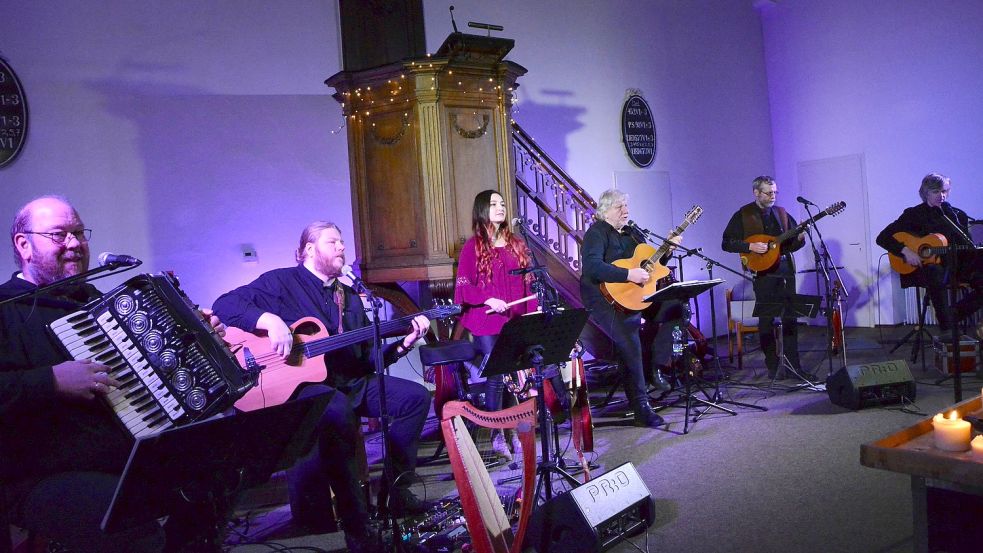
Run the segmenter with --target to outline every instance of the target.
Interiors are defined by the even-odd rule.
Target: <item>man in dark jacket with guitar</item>
[[[775,205],[778,191],[777,184],[771,176],[759,176],[751,183],[755,200],[743,206],[732,216],[723,233],[722,250],[740,254],[745,265],[752,269],[756,255],[768,254],[770,248],[767,241],[748,241],[750,237],[764,235],[776,237],[796,227],[797,223],[783,208]],[[777,262],[771,267],[757,269],[753,283],[756,303],[770,302],[779,303],[791,298],[796,292],[794,259],[791,254],[801,248],[805,242],[804,234],[798,233],[778,245],[779,255]],[[777,371],[782,360],[778,359],[773,317],[760,317],[759,324],[761,347],[764,353],[769,377],[773,380],[784,376]],[[794,369],[806,378],[813,380],[814,375],[802,371],[798,353],[797,334],[797,325],[795,317],[782,317],[782,332],[785,357]]]
[[[420,383],[385,375],[386,413],[379,413],[380,386],[372,373],[374,362],[368,344],[355,344],[325,355],[328,377],[323,383],[304,385],[295,395],[303,398],[317,394],[333,394],[319,428],[319,442],[309,458],[294,467],[289,476],[291,510],[293,519],[314,532],[326,526],[331,512],[328,484],[335,490],[348,548],[354,551],[373,551],[379,547],[368,538],[366,503],[352,475],[358,446],[354,442],[358,415],[376,417],[384,415],[391,418],[387,454],[391,456],[395,481],[388,506],[399,516],[423,512],[426,506],[407,489],[417,462],[418,445],[430,404],[430,393]],[[338,280],[345,265],[345,245],[338,227],[332,223],[319,221],[311,224],[303,231],[295,255],[299,265],[266,272],[253,281],[218,298],[212,307],[227,318],[229,325],[249,332],[266,331],[273,355],[286,358],[295,342],[290,325],[305,317],[317,317],[330,334],[356,330],[369,324],[358,293]],[[413,318],[411,333],[382,351],[384,365],[389,365],[405,354],[427,329],[430,323],[424,315]]]
[[[641,313],[620,311],[606,299],[599,288],[602,283],[621,283],[630,282],[640,285],[647,283],[651,275],[644,269],[639,267],[628,269],[612,265],[613,261],[632,257],[633,250],[638,243],[625,228],[628,221],[628,199],[625,193],[612,189],[604,192],[599,198],[596,220],[586,232],[581,249],[582,263],[582,274],[580,284],[581,297],[584,305],[590,312],[590,317],[613,341],[616,352],[619,357],[627,395],[633,411],[635,426],[656,427],[665,422],[648,404],[639,331],[641,323]],[[671,387],[657,368],[653,375],[653,384],[667,392]]]
[[[983,258],[974,248],[969,232],[969,218],[965,212],[952,206],[946,201],[951,189],[950,178],[937,173],[931,173],[923,178],[919,191],[922,203],[904,210],[900,217],[882,230],[875,241],[893,256],[892,267],[902,267],[901,283],[903,287],[916,286],[925,287],[933,305],[940,327],[944,330],[970,316],[983,307]],[[948,247],[957,249],[957,273],[959,282],[968,283],[974,291],[954,305],[954,315],[950,315],[947,306],[945,287],[948,281],[945,255],[933,255],[923,259],[917,252],[923,238],[934,234],[941,234],[946,240]],[[909,272],[905,265],[912,267]]]

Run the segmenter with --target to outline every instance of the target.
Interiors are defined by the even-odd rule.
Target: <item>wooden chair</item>
[[[728,343],[728,355],[729,361],[733,362],[735,351],[737,356],[738,370],[743,369],[743,342],[746,335],[759,332],[758,326],[750,321],[754,320],[752,314],[755,302],[753,299],[748,300],[744,299],[738,300],[734,298],[734,288],[727,288],[725,292],[727,315]],[[736,333],[736,340],[731,338]]]

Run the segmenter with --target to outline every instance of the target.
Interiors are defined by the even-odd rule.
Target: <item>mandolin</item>
[[[979,249],[975,246],[967,245],[957,245],[949,246],[945,236],[937,233],[929,234],[919,237],[906,232],[898,232],[892,235],[894,239],[902,243],[907,247],[917,253],[921,260],[923,265],[937,264],[941,263],[941,256],[953,250],[963,250],[967,251]],[[904,275],[911,273],[920,268],[908,264],[902,256],[898,256],[888,253],[891,268],[898,273]]]
[[[652,304],[643,300],[658,290],[658,281],[670,274],[670,269],[659,262],[675,244],[666,241],[657,249],[647,243],[639,244],[634,251],[632,257],[614,261],[613,265],[626,269],[643,268],[650,274],[650,278],[646,284],[642,285],[631,282],[617,283],[602,283],[600,287],[603,295],[611,303],[623,309],[631,311],[641,311]],[[673,238],[682,234],[688,226],[697,221],[703,212],[703,208],[699,206],[693,206],[686,214],[679,226],[671,231],[668,238]]]
[[[828,215],[836,216],[845,209],[846,203],[841,201],[833,204],[809,219],[776,237],[764,234],[755,234],[745,239],[745,243],[763,242],[768,244],[768,250],[763,253],[748,252],[740,254],[741,263],[749,270],[758,273],[765,273],[777,268],[781,252],[781,244],[790,239],[797,236],[809,226]]]

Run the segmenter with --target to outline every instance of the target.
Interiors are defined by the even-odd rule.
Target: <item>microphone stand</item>
[[[833,356],[832,345],[834,328],[832,324],[834,308],[832,297],[832,278],[830,274],[830,268],[834,272],[843,294],[848,298],[848,293],[842,284],[842,280],[835,264],[832,259],[816,220],[811,225],[807,226],[806,230],[811,248],[814,254],[814,264],[816,272],[817,290],[819,290],[820,276],[821,274],[824,287],[825,306],[823,312],[826,319],[826,347],[828,362],[828,376],[833,373]],[[815,217],[810,209],[810,204],[802,203],[811,220]],[[821,245],[821,252],[817,248],[812,233],[813,227]],[[844,334],[842,347],[843,353],[843,365],[846,366],[846,347]],[[841,315],[841,334],[842,330],[842,313]]]
[[[24,298],[36,296],[53,289],[78,283],[88,282],[96,279],[90,278],[101,273],[108,273],[99,278],[107,277],[117,273],[121,273],[141,265],[143,261],[131,264],[116,263],[112,262],[56,281],[16,295],[0,301],[0,305],[19,300]]]
[[[717,342],[715,299],[714,293],[710,289],[710,305],[713,353],[713,358],[717,373],[717,379],[714,392],[708,406],[696,417],[697,421],[713,407],[730,411],[717,405],[722,403],[759,410],[768,411],[766,407],[724,399],[720,391],[720,382],[723,378],[723,371],[719,361]],[[705,261],[708,274],[708,280],[713,280],[713,270],[715,266],[726,270],[748,281],[753,280],[744,274],[718,262],[702,253],[702,248],[692,249],[676,244],[676,248],[685,252],[687,256],[695,256]],[[645,235],[660,240],[665,243],[670,242],[668,239],[645,229],[635,226]]]
[[[528,272],[533,275],[533,281],[531,284],[531,289],[537,296],[537,300],[540,308],[548,319],[556,313],[560,306],[559,298],[557,290],[553,283],[552,278],[546,270],[540,263],[533,248],[529,247],[530,241],[526,231],[526,227],[524,223],[520,222],[516,225],[525,242],[531,257],[532,262],[532,266]]]
[[[946,261],[948,276],[947,294],[948,304],[947,309],[949,314],[951,335],[952,359],[951,367],[954,385],[954,399],[957,404],[962,401],[962,385],[960,359],[960,335],[959,323],[956,319],[957,311],[955,306],[958,287],[959,286],[957,278],[958,266],[957,248],[950,248],[946,256]],[[966,235],[962,228],[946,215],[944,207],[940,204],[939,211],[949,227],[968,245],[973,245],[971,238]]]
[[[382,301],[367,287],[362,279],[351,273],[349,275],[357,292],[366,296],[372,306],[373,320],[373,346],[374,368],[379,390],[379,405],[383,450],[383,474],[386,504],[390,502],[395,489],[396,477],[389,452],[389,432],[390,416],[387,410],[385,379],[385,369],[383,355],[380,312],[382,307]],[[402,550],[402,535],[399,528],[399,522],[392,508],[388,509],[394,550]]]

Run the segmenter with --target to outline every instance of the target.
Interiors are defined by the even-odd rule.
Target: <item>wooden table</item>
[[[887,437],[861,446],[861,465],[910,475],[912,486],[915,551],[926,553],[940,551],[952,553],[959,551],[983,552],[983,462],[972,460],[970,452],[950,452],[937,449],[933,446],[932,418],[926,418],[913,425]],[[977,396],[946,409],[945,414],[955,409],[962,418],[969,414],[983,417],[981,398]]]

